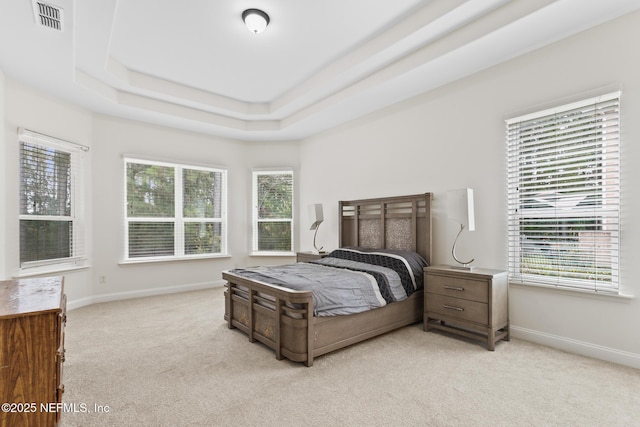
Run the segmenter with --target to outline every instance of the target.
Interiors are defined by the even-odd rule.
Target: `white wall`
[[[94,162],[93,177],[95,237],[92,278],[94,302],[201,288],[222,283],[221,272],[234,267],[278,262],[270,258],[256,260],[249,258],[251,225],[251,168],[264,167],[286,166],[298,169],[298,154],[294,143],[272,143],[268,148],[259,148],[249,143],[219,138],[104,116],[96,116],[94,122],[94,158],[100,160]],[[124,177],[123,154],[190,164],[203,164],[225,168],[228,172],[228,245],[230,257],[198,260],[123,264],[123,201]],[[101,283],[100,276],[106,278],[105,283]]]
[[[95,200],[95,240],[92,277],[92,294],[94,301],[101,301],[141,296],[179,290],[197,289],[211,285],[221,279],[217,272],[231,266],[230,258],[123,264],[124,250],[124,154],[153,159],[222,167],[229,170],[229,194],[242,187],[241,177],[235,172],[242,159],[243,145],[225,140],[212,140],[205,136],[104,116],[95,116],[94,121],[94,155],[96,160],[93,171],[94,178],[93,192]],[[232,218],[228,233],[232,236],[239,223]],[[237,251],[235,240],[229,239],[229,248]],[[229,211],[239,208],[230,200]]]
[[[434,192],[434,263],[453,263],[450,252],[456,230],[443,213],[446,190],[463,187],[475,188],[476,231],[464,234],[457,249],[460,258],[475,257],[477,266],[506,269],[506,183],[504,118],[600,93],[622,88],[623,166],[622,283],[624,293],[640,296],[640,284],[635,276],[637,269],[634,262],[639,256],[640,225],[631,220],[632,213],[640,211],[640,188],[634,185],[640,178],[640,154],[637,142],[640,138],[640,57],[629,42],[640,38],[640,13],[636,13],[513,60],[340,128],[304,141],[301,150],[301,203],[323,202],[328,220],[319,234],[321,240],[337,244],[337,200],[427,192]],[[640,324],[640,303],[636,300],[593,299],[571,293],[510,286],[510,313],[513,335],[577,352],[640,367],[640,341],[633,331],[634,325]]]
[[[19,146],[17,138],[17,128],[21,127],[91,147],[92,114],[84,110],[56,100],[7,78],[5,82],[5,109],[3,130],[5,162],[2,166],[4,175],[2,205],[0,209],[0,218],[6,229],[5,237],[2,241],[2,256],[4,263],[3,279],[10,278],[19,273],[19,253],[18,249],[19,235],[18,221],[19,197]],[[65,273],[65,290],[70,298],[83,298],[90,295],[90,268]],[[92,157],[90,151],[87,157],[87,167],[84,178],[85,184],[86,222],[86,241],[89,258],[91,258],[92,236],[92,203],[91,186],[92,178],[91,171]]]

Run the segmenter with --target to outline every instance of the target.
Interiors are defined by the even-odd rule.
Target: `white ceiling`
[[[44,0],[49,4],[63,9],[63,31],[37,26],[31,0],[0,0],[0,68],[11,78],[95,112],[226,137],[257,141],[301,139],[422,93],[640,8],[639,0],[281,0],[182,0]],[[246,8],[260,8],[270,15],[271,21],[265,32],[256,36],[245,27],[240,16]]]

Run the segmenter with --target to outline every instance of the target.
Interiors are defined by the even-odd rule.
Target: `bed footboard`
[[[304,362],[306,366],[311,366],[313,362],[313,303],[311,291],[297,291],[241,277],[229,272],[223,272],[223,278],[227,281],[225,293],[225,319],[228,323],[229,328],[236,328],[247,334],[250,342],[258,341],[274,350],[278,361],[284,357],[297,362]]]

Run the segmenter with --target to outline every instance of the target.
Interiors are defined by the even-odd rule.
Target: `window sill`
[[[12,277],[15,278],[23,278],[40,276],[47,275],[52,275],[60,273],[69,272],[75,272],[81,270],[89,269],[91,265],[74,266],[68,265],[61,266],[59,265],[49,266],[36,268],[32,268],[21,270]]]
[[[550,292],[562,295],[606,301],[621,303],[628,303],[635,299],[635,296],[631,295],[606,293],[602,292],[595,292],[586,290],[562,288],[529,283],[520,283],[510,282],[509,285],[513,288],[523,289],[536,292]]]
[[[154,263],[171,262],[194,261],[202,260],[223,259],[231,258],[231,256],[227,254],[223,254],[221,255],[192,256],[177,257],[155,258],[146,258],[136,259],[122,260],[117,264],[122,265],[128,265],[141,264]]]
[[[251,255],[249,256],[261,257],[295,257],[297,253],[293,252],[253,252],[249,254]]]

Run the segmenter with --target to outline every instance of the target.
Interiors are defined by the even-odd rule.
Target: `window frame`
[[[227,196],[228,174],[226,169],[218,167],[149,159],[133,155],[124,155],[123,160],[123,195],[124,210],[123,231],[124,240],[122,264],[217,258],[228,257],[227,232],[228,227],[227,214]],[[174,183],[174,193],[173,197],[174,209],[173,216],[160,217],[148,216],[129,216],[128,183],[128,167],[129,163],[134,164],[168,167],[173,169]],[[197,170],[221,174],[220,216],[191,218],[184,216],[184,191],[183,170]],[[129,224],[132,222],[143,222],[147,223],[162,222],[170,222],[174,224],[173,249],[173,255],[136,256],[131,258],[130,249]],[[192,254],[185,254],[185,224],[194,223],[220,223],[220,252],[215,252]]]
[[[24,150],[23,144],[28,144],[69,154],[70,160],[68,169],[70,178],[69,188],[70,208],[69,215],[44,215],[22,213],[22,201],[18,202],[18,225],[19,245],[21,245],[22,239],[20,222],[33,220],[44,221],[66,222],[70,223],[70,235],[69,244],[70,256],[66,257],[42,259],[30,261],[21,261],[21,248],[18,255],[19,271],[18,276],[30,275],[85,268],[88,260],[87,254],[85,228],[84,189],[85,153],[89,151],[89,147],[23,128],[18,128],[19,160],[18,172],[20,189],[18,198],[22,197],[22,184],[24,180],[22,154]]]
[[[252,170],[252,251],[251,255],[256,256],[290,256],[295,255],[295,177],[293,169],[289,168],[281,168],[270,170]],[[259,196],[258,191],[258,178],[262,175],[291,175],[291,218],[277,218],[263,219],[259,218],[258,200]],[[262,222],[289,222],[291,227],[290,250],[261,250],[258,248],[259,242],[259,224]]]
[[[508,267],[512,283],[592,293],[620,295],[620,212],[621,208],[620,103],[619,91],[506,120],[507,176]],[[550,244],[544,248],[538,247],[543,241]],[[545,237],[536,243],[531,238]]]

